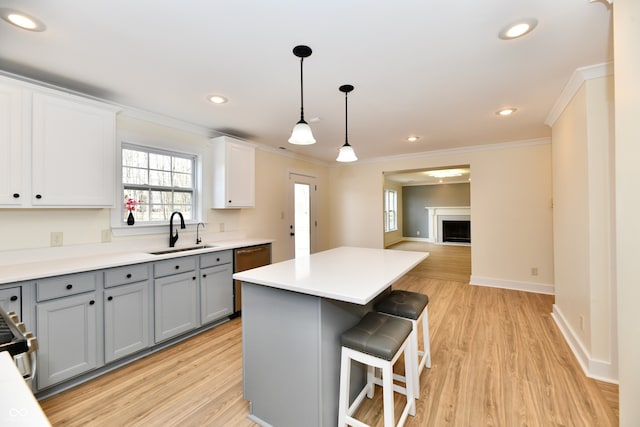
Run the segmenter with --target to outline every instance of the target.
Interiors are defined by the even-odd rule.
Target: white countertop
[[[234,274],[234,278],[250,283],[358,304],[365,305],[407,272],[430,255],[426,252],[419,252],[349,247],[340,247],[334,249]]]
[[[184,256],[195,255],[263,244],[272,243],[273,239],[252,239],[240,238],[231,240],[219,241],[206,241],[201,244],[214,245],[213,247],[159,255],[154,255],[149,252],[169,249],[166,244],[162,245],[130,242],[125,245],[80,245],[73,247],[49,248],[0,253],[0,285],[3,284],[61,275],[162,260]],[[181,247],[194,246],[193,242],[176,245],[176,249]]]
[[[19,372],[9,352],[0,352],[0,425],[9,427],[16,426],[27,426],[32,427],[47,426],[51,425],[47,419],[40,406]]]

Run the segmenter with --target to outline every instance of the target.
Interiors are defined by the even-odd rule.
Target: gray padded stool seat
[[[374,307],[376,311],[390,315],[411,320],[415,332],[414,336],[416,340],[413,347],[416,352],[413,358],[417,359],[414,384],[416,388],[415,393],[416,398],[420,397],[419,377],[425,366],[431,368],[430,345],[428,318],[428,309],[429,297],[424,294],[415,292],[400,290],[393,290],[391,293],[379,301]],[[418,343],[419,326],[422,325],[422,331],[423,345],[420,349]],[[400,375],[395,375],[395,379],[401,381],[405,381],[404,377]]]
[[[414,320],[418,319],[428,304],[429,300],[428,296],[424,294],[401,290],[394,290],[388,295],[375,305],[375,310],[379,312]]]
[[[341,345],[388,361],[391,360],[411,332],[412,326],[410,322],[394,317],[382,315],[380,313],[368,312],[365,316],[356,326],[342,334],[341,339]]]
[[[393,384],[393,366],[402,353],[413,354],[414,330],[412,323],[407,320],[375,312],[368,312],[358,324],[341,335],[342,350],[341,361],[339,405],[339,414],[338,425],[342,427],[349,425],[365,425],[352,416],[363,401],[365,396],[373,398],[376,383],[383,386],[384,427],[394,426],[395,419],[393,394],[394,390],[406,395],[407,402],[397,425],[402,426],[409,415],[415,415],[415,404],[413,375],[408,375],[408,381],[405,388]],[[349,398],[352,359],[367,366],[367,382],[354,401],[350,405]],[[404,356],[405,372],[415,372],[416,367],[414,358]],[[382,379],[377,378],[374,374],[374,369],[380,369],[382,373]]]

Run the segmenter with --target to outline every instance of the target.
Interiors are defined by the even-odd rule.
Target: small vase
[[[127,224],[130,226],[134,225],[135,221],[135,219],[131,211],[129,211],[129,214],[127,220]]]

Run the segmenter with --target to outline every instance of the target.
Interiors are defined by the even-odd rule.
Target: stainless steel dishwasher
[[[267,265],[271,263],[271,243],[247,247],[234,250],[234,273],[243,271]],[[234,314],[239,315],[241,311],[241,282],[238,280],[234,280]]]

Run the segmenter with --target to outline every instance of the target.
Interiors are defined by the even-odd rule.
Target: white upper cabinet
[[[10,205],[21,206],[24,200],[30,198],[25,192],[22,180],[23,159],[22,112],[22,89],[0,81],[0,154],[0,199],[0,205]]]
[[[4,153],[11,153],[0,161],[0,165],[10,162],[9,167],[3,167],[0,173],[0,205],[7,207],[113,207],[114,200],[116,152],[115,135],[115,120],[116,108],[93,100],[9,79],[1,78],[0,84],[0,146]]]
[[[224,136],[212,139],[213,147],[213,166],[214,170],[213,197],[213,208],[255,208],[255,148],[249,144],[229,137]]]

